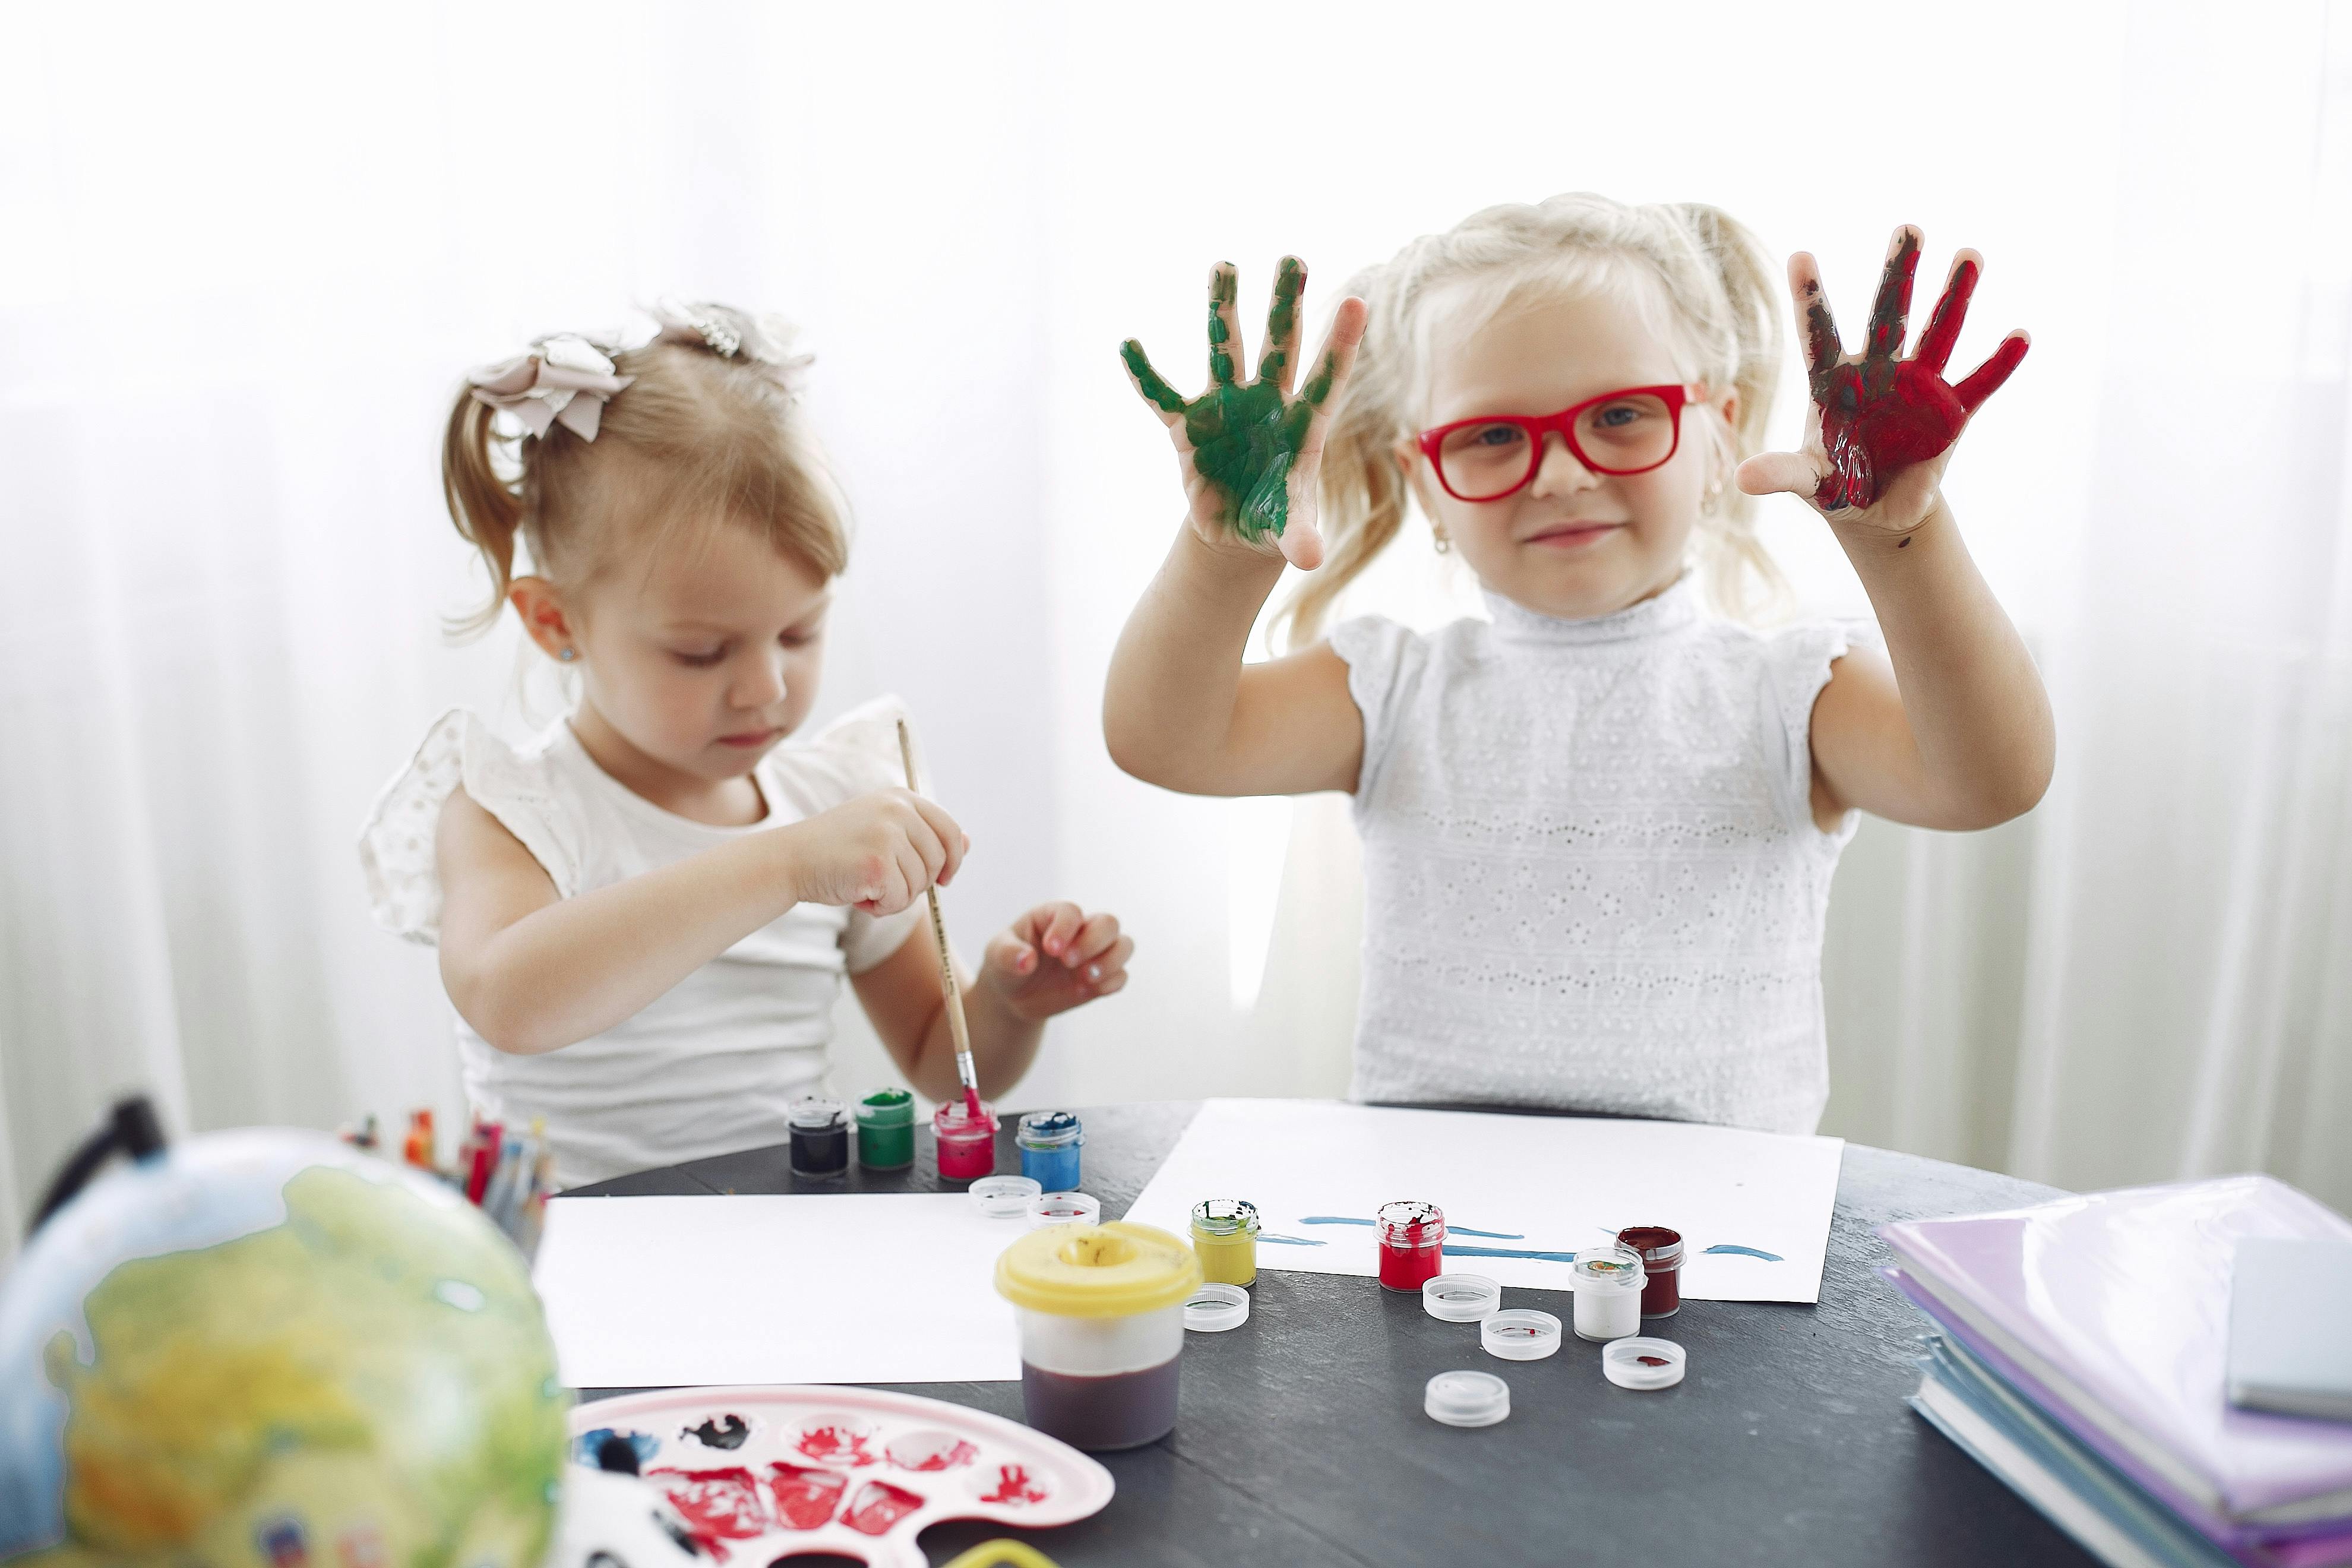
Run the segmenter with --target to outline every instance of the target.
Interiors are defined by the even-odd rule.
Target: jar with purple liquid
[[[1151,1443],[1172,1430],[1177,1415],[1179,1361],[1184,1340],[1183,1304],[1202,1283],[1201,1265],[1190,1247],[1176,1237],[1150,1226],[1118,1222],[1106,1225],[1070,1224],[1030,1231],[999,1257],[995,1287],[1014,1307],[1022,1354],[1024,1415],[1030,1426],[1084,1450],[1122,1450]]]

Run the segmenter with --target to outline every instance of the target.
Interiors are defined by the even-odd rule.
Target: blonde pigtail
[[[470,387],[460,391],[447,424],[442,456],[442,475],[446,504],[457,531],[478,550],[488,569],[493,587],[488,603],[473,614],[450,621],[452,635],[474,636],[494,624],[506,598],[512,576],[516,539],[523,524],[525,508],[517,486],[501,474],[492,443],[504,439],[494,433],[495,410],[475,397]]]
[[[1374,301],[1374,319],[1358,353],[1351,377],[1334,408],[1323,451],[1319,489],[1320,517],[1327,558],[1278,612],[1268,635],[1282,634],[1286,647],[1294,652],[1315,641],[1341,594],[1396,537],[1403,523],[1409,500],[1408,480],[1394,451],[1401,426],[1397,412],[1399,367],[1380,320],[1382,279],[1377,269],[1352,279],[1347,292]]]
[[[1783,614],[1795,599],[1790,583],[1756,532],[1757,500],[1738,489],[1731,476],[1742,461],[1762,451],[1778,384],[1783,343],[1781,321],[1782,290],[1780,276],[1755,234],[1720,209],[1700,204],[1681,204],[1667,208],[1703,255],[1721,290],[1738,407],[1719,476],[1720,490],[1701,521],[1699,546],[1701,577],[1708,596],[1724,613],[1743,620]]]

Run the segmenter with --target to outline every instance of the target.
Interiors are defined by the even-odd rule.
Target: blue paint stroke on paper
[[[1717,1244],[1705,1249],[1707,1255],[1739,1255],[1756,1258],[1765,1261],[1778,1262],[1783,1260],[1780,1255],[1744,1246],[1733,1244]]]
[[[1442,1249],[1445,1255],[1473,1257],[1525,1259],[1573,1264],[1576,1258],[1576,1253],[1567,1252],[1502,1248],[1486,1247],[1444,1245]]]
[[[1307,1247],[1320,1247],[1328,1244],[1318,1239],[1305,1238],[1272,1233],[1262,1233],[1257,1238],[1258,1242]]]
[[[1344,1225],[1370,1226],[1376,1224],[1374,1220],[1349,1216],[1316,1215],[1303,1217],[1300,1223],[1307,1225]],[[1447,1234],[1473,1236],[1498,1239],[1524,1239],[1524,1233],[1504,1233],[1473,1228],[1448,1222]]]

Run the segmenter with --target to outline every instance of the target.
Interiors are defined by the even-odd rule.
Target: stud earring
[[[1449,536],[1440,530],[1433,529],[1433,546],[1437,553],[1447,554],[1452,552],[1452,542]]]
[[[557,656],[562,662],[572,662],[576,658],[576,649],[568,647],[562,649]]]

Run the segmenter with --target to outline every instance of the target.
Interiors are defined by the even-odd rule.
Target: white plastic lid
[[[994,1218],[1020,1217],[1027,1215],[1033,1204],[1042,1194],[1040,1184],[1034,1179],[1016,1175],[992,1175],[973,1180],[968,1190],[974,1205],[982,1215]]]
[[[1655,1390],[1673,1386],[1684,1380],[1687,1354],[1679,1343],[1655,1338],[1636,1336],[1615,1340],[1603,1345],[1602,1368],[1608,1380],[1618,1386],[1636,1390]]]
[[[1027,1209],[1031,1228],[1035,1229],[1055,1225],[1076,1223],[1097,1224],[1100,1217],[1100,1201],[1090,1195],[1076,1191],[1039,1195],[1032,1201]]]
[[[1184,1328],[1192,1331],[1220,1332],[1236,1329],[1247,1321],[1250,1306],[1248,1292],[1239,1286],[1208,1281],[1196,1288],[1183,1306]]]
[[[1475,1371],[1453,1371],[1437,1374],[1426,1383],[1424,1397],[1424,1413],[1440,1423],[1459,1427],[1479,1427],[1499,1423],[1509,1415],[1509,1388],[1503,1379],[1491,1373]]]
[[[1424,1310],[1430,1316],[1445,1321],[1465,1322],[1481,1321],[1499,1309],[1500,1286],[1488,1277],[1466,1273],[1445,1273],[1425,1281],[1422,1289]]]
[[[1486,1352],[1499,1358],[1518,1361],[1543,1359],[1557,1352],[1563,1340],[1561,1321],[1553,1314],[1528,1308],[1494,1312],[1481,1322],[1481,1341]]]

